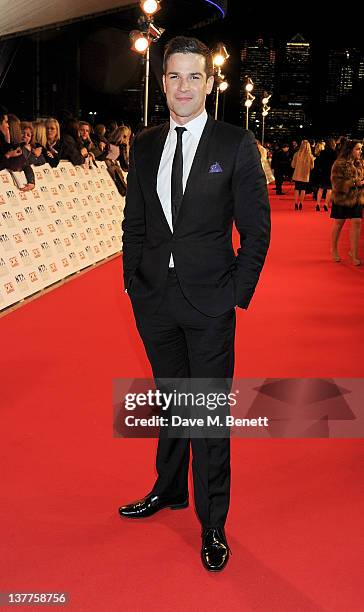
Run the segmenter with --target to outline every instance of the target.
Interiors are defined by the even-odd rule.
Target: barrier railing
[[[122,234],[121,225],[125,200],[119,193],[103,162],[98,162],[97,167],[74,166],[69,162],[61,162],[55,169],[47,164],[33,168],[36,179],[36,187],[33,191],[21,192],[15,184],[22,185],[26,183],[23,173],[11,174],[5,170],[0,172],[0,311],[67,277],[120,251],[122,247]]]

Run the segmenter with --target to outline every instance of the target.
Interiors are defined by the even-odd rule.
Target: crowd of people
[[[0,170],[6,169],[11,172],[23,171],[27,182],[20,190],[27,191],[34,189],[35,185],[35,179],[32,166],[40,166],[47,163],[52,167],[56,167],[61,159],[71,161],[74,165],[91,164],[97,164],[97,161],[104,161],[121,195],[126,195],[126,185],[125,174],[128,170],[131,135],[131,127],[124,125],[118,125],[116,121],[112,121],[107,125],[100,124],[93,128],[87,121],[80,121],[69,113],[65,113],[61,119],[49,118],[33,121],[21,121],[16,115],[8,113],[5,107],[0,106]]]
[[[338,140],[330,139],[326,141],[310,141],[303,139],[299,146],[296,140],[289,144],[284,142],[281,146],[267,144],[262,152],[263,147],[259,145],[263,168],[267,177],[267,182],[275,182],[276,195],[284,195],[283,188],[284,181],[294,181],[294,211],[302,211],[306,194],[311,193],[316,204],[315,208],[318,213],[321,209],[327,213],[331,207],[330,217],[334,220],[331,237],[331,252],[333,261],[340,263],[341,259],[338,249],[339,238],[346,220],[350,220],[350,255],[353,265],[357,266],[361,264],[359,256],[359,241],[361,228],[362,210],[364,203],[364,161],[362,155],[363,142],[341,136]],[[267,159],[273,175],[269,176],[266,166]]]
[[[306,194],[312,193],[316,210],[331,211],[330,217],[334,219],[331,240],[332,259],[337,263],[341,260],[338,249],[339,238],[346,220],[350,219],[351,227],[350,235],[351,247],[350,256],[354,265],[361,265],[358,253],[364,195],[364,163],[362,157],[362,142],[341,137],[317,142],[303,139],[299,145],[296,140],[281,145],[266,143],[264,147],[258,142],[263,167],[269,184],[274,181],[276,194],[284,196],[283,185],[285,181],[294,181],[294,210],[302,212]],[[6,169],[11,172],[23,171],[27,182],[19,189],[26,191],[34,189],[35,179],[32,166],[40,166],[47,163],[52,167],[57,166],[60,160],[67,160],[75,165],[94,164],[104,160],[121,196],[126,194],[126,175],[129,163],[129,152],[132,134],[129,126],[112,121],[92,127],[90,123],[79,120],[67,112],[59,119],[53,118],[31,121],[23,121],[0,105],[0,170]]]

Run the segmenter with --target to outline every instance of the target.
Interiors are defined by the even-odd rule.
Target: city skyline
[[[212,47],[221,40],[228,46],[230,58],[223,70],[231,85],[221,101],[220,116],[233,123],[243,125],[244,117],[241,58],[244,51],[247,56],[249,46],[258,48],[257,41],[262,40],[266,50],[261,72],[256,79],[256,98],[251,115],[260,114],[260,99],[264,89],[272,94],[267,124],[285,125],[287,135],[299,125],[303,125],[302,130],[321,136],[343,131],[363,135],[364,123],[360,110],[363,105],[364,66],[362,45],[357,36],[358,29],[356,24],[348,37],[342,22],[343,36],[337,33],[338,25],[331,27],[332,16],[328,16],[327,27],[320,33],[318,14],[313,21],[306,13],[293,30],[291,25],[284,25],[279,13],[270,6],[259,14],[258,6],[246,6],[243,22],[239,17],[238,2],[228,1],[228,17],[179,31],[185,24],[176,19],[172,2],[164,0],[162,9],[156,19],[157,23],[166,26],[166,32],[152,50],[152,68],[155,96],[151,101],[151,118],[165,118],[164,96],[158,87],[163,46],[171,36],[183,33],[198,37]],[[2,89],[2,101],[14,112],[23,118],[52,115],[60,109],[69,107],[74,113],[79,109],[82,119],[89,119],[89,112],[97,112],[96,121],[115,117],[132,123],[134,127],[139,123],[142,115],[141,109],[143,69],[141,58],[130,51],[128,33],[137,25],[138,7],[119,14],[100,17],[16,39],[19,47]],[[285,59],[286,45],[299,34],[309,49],[309,67],[296,65],[294,60],[297,49],[293,45]],[[191,7],[193,3],[181,1],[178,5],[182,14],[183,5]],[[350,64],[351,57],[356,58],[357,68]],[[208,104],[209,111],[213,110],[213,99]],[[256,49],[256,62],[260,56]]]

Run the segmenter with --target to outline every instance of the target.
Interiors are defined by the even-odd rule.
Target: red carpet
[[[112,439],[111,378],[149,375],[149,368],[135,328],[128,299],[122,291],[120,259],[116,259],[1,318],[1,456],[2,462],[0,591],[42,592],[69,591],[72,601],[65,609],[86,612],[172,610],[294,612],[360,610],[363,606],[362,554],[363,480],[363,444],[361,440],[232,440],[233,491],[227,531],[233,555],[225,573],[209,575],[199,561],[200,529],[193,508],[177,512],[164,512],[141,523],[122,521],[117,514],[118,506],[147,492],[154,478],[154,440]],[[263,277],[249,312],[238,311],[237,360],[236,375],[252,377],[363,377],[363,269],[349,265],[347,234],[342,237],[343,264],[333,264],[329,256],[330,221],[327,214],[315,212],[310,198],[301,214],[292,210],[292,196],[272,197],[273,240]]]

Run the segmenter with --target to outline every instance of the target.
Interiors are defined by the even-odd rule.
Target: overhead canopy
[[[87,16],[138,4],[138,0],[29,0],[3,0],[0,4],[0,37],[12,35],[53,25],[60,23],[67,22]]]

